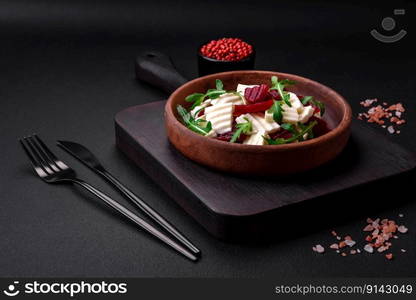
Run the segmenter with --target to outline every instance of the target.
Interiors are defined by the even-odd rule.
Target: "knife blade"
[[[187,238],[162,216],[152,208],[142,199],[121,183],[121,182],[105,169],[98,159],[92,152],[82,145],[71,141],[57,141],[57,145],[91,169],[109,182],[121,192],[126,198],[132,202],[142,211],[172,235],[196,255],[200,255],[201,251]]]

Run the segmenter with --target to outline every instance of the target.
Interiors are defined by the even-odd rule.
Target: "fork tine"
[[[47,174],[46,172],[39,163],[34,157],[31,151],[25,143],[26,142],[22,139],[19,139],[19,141],[25,152],[29,158],[29,159],[34,170],[37,174],[38,176],[43,177],[47,176]]]
[[[38,151],[44,160],[46,162],[47,162],[51,169],[52,168],[54,172],[59,172],[60,170],[53,159],[52,159],[48,153],[46,145],[44,144],[36,134],[33,134],[31,139],[33,143],[36,147]]]
[[[35,145],[33,141],[31,136],[29,136],[24,138],[31,151],[35,158],[45,171],[50,174],[53,174],[54,172],[50,167],[48,163],[43,159],[40,153],[37,145]]]
[[[40,138],[37,134],[34,134],[33,136],[42,148],[51,161],[53,161],[55,165],[59,167],[60,169],[65,170],[63,169],[68,169],[69,167],[55,156],[54,154],[46,145]]]

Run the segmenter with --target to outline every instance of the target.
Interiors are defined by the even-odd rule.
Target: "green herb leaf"
[[[211,122],[208,122],[205,127],[201,126],[199,123],[205,120],[195,120],[191,115],[185,108],[180,105],[177,105],[177,109],[178,113],[182,118],[185,125],[191,130],[199,134],[204,135],[208,134],[211,130],[212,126]]]
[[[271,88],[268,90],[277,90],[279,93],[283,102],[285,102],[289,107],[293,107],[292,106],[290,102],[290,96],[288,92],[284,91],[285,87],[288,85],[296,84],[295,83],[295,81],[284,79],[280,81],[279,82],[278,77],[274,76],[272,76],[271,79]]]
[[[301,102],[302,102],[303,105],[307,105],[309,102],[313,103],[314,99],[314,97],[310,96],[304,96],[304,97]]]
[[[292,133],[297,133],[297,132],[293,124],[288,123],[284,123],[280,125],[282,126],[281,127],[286,130]]]
[[[310,103],[315,106],[319,108],[320,112],[320,115],[323,116],[325,112],[325,105],[324,103],[317,100],[312,96],[305,96],[302,100],[302,104],[304,105],[308,105],[306,104]]]
[[[269,108],[268,112],[273,114],[273,118],[275,122],[280,123],[281,123],[283,116],[282,112],[284,111],[281,106],[282,102],[274,100],[273,105]]]
[[[191,109],[195,108],[197,106],[201,105],[205,97],[205,94],[199,93],[193,93],[195,94],[188,95],[185,99],[185,101],[189,102],[193,102]]]
[[[216,79],[216,89],[219,90],[223,90],[223,86],[224,88],[222,81],[218,79]]]
[[[252,123],[247,118],[243,118],[248,122],[242,123],[240,123],[236,125],[237,129],[233,135],[230,141],[232,143],[236,142],[242,133],[247,134],[249,134],[252,130]]]
[[[309,132],[310,131],[312,131],[313,127],[318,123],[315,121],[313,121],[302,129],[296,134],[295,134],[291,137],[287,139],[282,138],[278,138],[274,140],[265,138],[265,139],[269,145],[276,145],[292,143],[293,142],[300,139],[301,137],[303,140],[303,135]]]
[[[219,97],[221,95],[227,92],[224,90],[215,90],[211,89],[210,91],[209,89],[205,95],[207,97],[211,99],[215,99]]]

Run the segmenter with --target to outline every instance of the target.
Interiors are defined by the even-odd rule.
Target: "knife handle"
[[[148,51],[142,53],[136,58],[135,69],[137,79],[148,83],[161,89],[166,92],[170,94],[180,86],[189,81],[179,73],[174,66],[170,57],[160,52],[154,51]]]
[[[130,190],[125,186],[117,179],[105,170],[102,174],[104,176],[122,193],[135,204],[147,215],[178,240],[196,255],[200,255],[201,251],[190,241],[171,224],[167,220],[154,210],[146,203]]]

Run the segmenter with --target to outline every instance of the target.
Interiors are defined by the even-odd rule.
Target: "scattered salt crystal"
[[[373,253],[374,250],[372,246],[368,244],[367,243],[364,247],[364,250],[369,253]]]
[[[401,218],[405,215],[402,214],[397,215]]]
[[[332,229],[331,233],[333,236],[337,236],[337,233],[333,230]]]
[[[388,249],[388,247],[382,246],[377,249],[377,250],[379,253],[383,252]]]
[[[357,253],[361,253],[361,250],[360,249],[356,249]]]
[[[408,230],[408,228],[403,225],[399,225],[401,226],[398,226],[397,230],[401,233],[406,233]]]
[[[354,246],[356,243],[355,241],[351,240],[345,240],[346,245],[348,245],[350,247]]]
[[[389,260],[391,260],[393,258],[393,254],[391,253],[389,253],[384,256]]]
[[[336,253],[340,253],[340,250],[336,250]]]
[[[382,125],[382,128],[386,128],[387,126],[386,125]]]
[[[345,257],[346,255],[347,257],[347,254],[343,252],[343,253],[340,254]]]
[[[333,243],[335,244],[331,244],[330,247],[332,249],[338,249],[339,247],[337,243]]]
[[[350,249],[350,254],[354,254],[353,255],[357,253],[357,251],[353,249],[351,251]]]
[[[341,237],[339,236],[336,237],[337,240],[341,240]]]
[[[391,134],[393,134],[395,131],[393,127],[394,126],[388,126],[387,131]]]
[[[312,248],[313,250],[314,251],[318,253],[324,253],[325,251],[324,247],[322,245],[318,244]]]
[[[405,249],[401,249],[401,252],[405,253],[407,251]]]
[[[396,111],[395,114],[398,118],[401,118],[402,112],[398,111]]]
[[[370,224],[369,224],[362,230],[365,231],[373,231],[374,229],[374,227]]]

